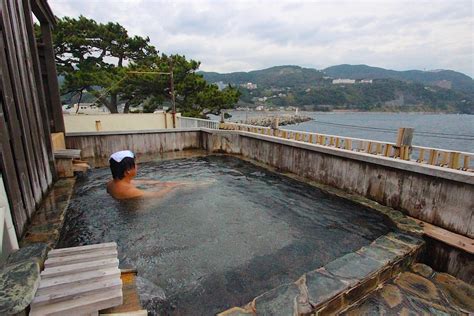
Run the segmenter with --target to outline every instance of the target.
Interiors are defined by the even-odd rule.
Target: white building
[[[363,79],[359,82],[362,83],[368,83],[370,84],[374,81],[372,79]]]
[[[110,112],[105,106],[101,106],[101,107],[98,106],[94,103],[82,103],[78,104],[76,103],[71,106],[72,105],[63,105],[63,113],[70,114],[109,114]]]
[[[353,84],[357,81],[353,79],[334,79],[332,82],[332,84]]]
[[[251,82],[247,82],[249,83],[241,84],[240,86],[245,88],[249,90],[252,90],[257,89],[257,84]]]

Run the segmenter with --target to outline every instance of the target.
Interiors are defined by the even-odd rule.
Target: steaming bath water
[[[94,170],[77,182],[74,196],[71,202],[59,246],[64,247],[112,241],[118,242],[121,267],[135,267],[146,286],[146,295],[160,287],[164,293],[146,303],[146,307],[157,313],[177,315],[210,315],[231,307],[246,304],[256,296],[281,284],[295,281],[301,274],[317,268],[349,252],[357,250],[391,229],[382,216],[358,204],[326,194],[311,186],[271,172],[236,158],[225,156],[201,157],[139,164],[138,177],[162,180],[208,182],[195,188],[181,189],[160,200],[116,201],[106,193],[105,183],[110,179],[110,171],[106,168]]]

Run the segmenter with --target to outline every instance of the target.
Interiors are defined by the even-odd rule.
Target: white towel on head
[[[110,159],[112,159],[116,161],[117,162],[121,162],[124,158],[128,157],[131,158],[135,158],[135,156],[133,152],[129,150],[122,150],[124,151],[120,151],[113,153],[110,157]]]

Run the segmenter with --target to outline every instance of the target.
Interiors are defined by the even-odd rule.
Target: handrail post
[[[398,147],[398,155],[401,159],[405,160],[409,160],[410,151],[412,143],[414,129],[412,128],[400,128],[399,127],[397,136],[396,147]]]

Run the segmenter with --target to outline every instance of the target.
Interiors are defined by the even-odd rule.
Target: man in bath
[[[117,199],[128,199],[144,197],[163,197],[175,188],[188,185],[187,183],[165,182],[150,180],[133,180],[137,173],[137,167],[134,153],[129,150],[125,150],[116,152],[110,156],[109,162],[113,178],[107,185],[107,192],[113,197]],[[147,184],[153,184],[161,189],[157,191],[145,191],[138,189],[135,185],[140,183]]]

